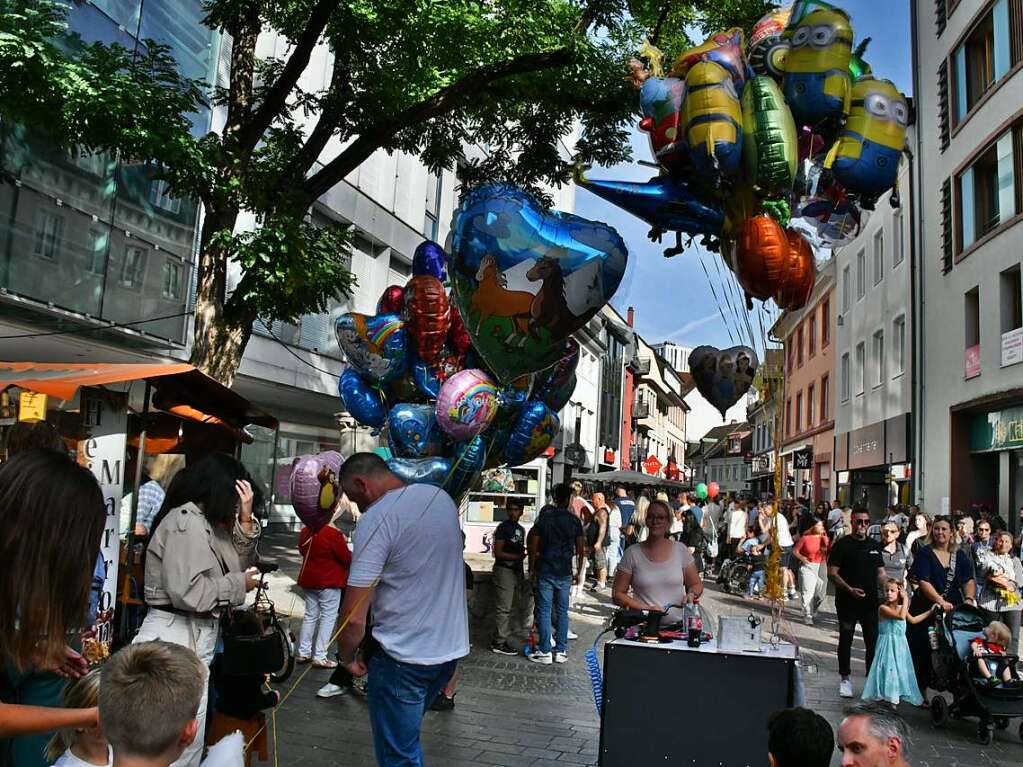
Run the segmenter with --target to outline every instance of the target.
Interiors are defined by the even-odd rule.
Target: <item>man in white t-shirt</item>
[[[368,706],[377,761],[380,766],[422,764],[420,730],[423,713],[452,676],[457,659],[469,653],[462,538],[457,509],[449,495],[440,488],[423,484],[405,485],[375,453],[356,453],[341,464],[340,481],[345,494],[362,510],[341,616],[344,627],[338,639],[339,659],[354,676],[369,674]],[[374,647],[367,660],[359,651],[365,640]],[[372,607],[371,638],[366,635],[368,610]]]
[[[621,540],[623,524],[621,510],[613,502],[609,507],[607,528],[608,546],[606,551],[607,563],[607,571],[609,576],[613,577],[617,565],[620,560],[620,554],[619,549]]]

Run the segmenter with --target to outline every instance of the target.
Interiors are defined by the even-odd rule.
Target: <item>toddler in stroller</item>
[[[1006,686],[1018,685],[1020,681],[1011,658],[1005,651],[1011,640],[1011,630],[1001,621],[993,621],[984,628],[983,636],[974,638],[970,643],[971,652],[975,660],[975,671],[990,685],[1002,684]]]

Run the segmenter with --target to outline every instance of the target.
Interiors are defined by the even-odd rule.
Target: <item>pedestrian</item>
[[[686,508],[682,511],[678,512],[681,516],[682,529],[679,538],[688,548],[694,559],[698,572],[703,572],[703,560],[704,536],[702,525],[703,517],[705,513],[703,508],[697,504]]]
[[[919,624],[930,617],[930,610],[914,616],[909,613],[910,599],[902,583],[890,577],[884,585],[884,601],[879,608],[879,632],[874,657],[862,695],[863,700],[882,700],[896,707],[902,699],[919,706],[924,700],[912,670],[912,660],[906,636],[907,624]]]
[[[449,495],[441,489],[427,484],[405,484],[376,453],[358,452],[347,459],[339,470],[342,489],[362,510],[342,611],[344,626],[338,639],[341,662],[356,678],[368,675],[368,708],[377,761],[382,766],[422,764],[420,729],[425,707],[436,698],[454,672],[457,659],[469,654],[469,642],[462,535],[457,508]],[[367,634],[367,616],[372,607],[373,621],[371,633]]]
[[[815,518],[811,527],[803,533],[792,552],[793,558],[800,563],[799,573],[800,592],[806,625],[813,625],[818,610],[826,595],[826,563],[830,546],[830,542],[825,532],[824,521]]]
[[[546,665],[567,662],[569,592],[573,585],[580,583],[583,577],[585,558],[585,541],[581,523],[569,510],[573,488],[563,483],[554,486],[552,493],[555,508],[538,521],[531,532],[535,533],[529,544],[530,573],[535,591],[536,623],[539,635],[539,647],[528,657],[533,662]],[[552,645],[552,609],[557,625]],[[573,555],[576,563],[573,576]]]
[[[613,503],[608,506],[608,518],[607,529],[608,543],[605,549],[608,575],[613,578],[614,573],[623,551],[622,546],[622,541],[624,526],[621,511],[617,504]]]
[[[910,613],[918,614],[938,604],[944,612],[949,612],[959,605],[965,603],[975,604],[975,585],[973,565],[970,556],[954,543],[950,518],[944,516],[934,518],[928,544],[920,549],[910,569],[909,580],[915,588],[910,607]],[[907,635],[920,690],[925,694],[932,678],[931,649],[926,624],[918,624],[907,627]]]
[[[0,465],[0,559],[4,564],[4,576],[0,580],[0,738],[11,739],[0,742],[0,765],[41,765],[50,732],[64,728],[95,727],[97,713],[95,708],[55,709],[67,678],[78,678],[87,672],[87,662],[66,644],[69,636],[81,632],[90,601],[89,573],[93,571],[107,516],[100,489],[91,472],[75,463],[65,451],[27,447]]]
[[[672,511],[666,502],[654,500],[646,514],[650,533],[646,541],[628,549],[619,566],[613,588],[613,602],[619,606],[633,609],[661,611],[673,606],[694,602],[702,595],[704,587],[691,554],[686,546],[669,538],[668,533]],[[677,607],[669,608],[664,618],[664,623],[676,623],[683,619],[683,611]]]
[[[980,551],[977,570],[977,580],[983,583],[979,605],[984,611],[989,621],[1000,621],[1008,626],[1011,634],[1010,653],[1018,655],[1021,618],[1023,583],[1023,566],[1019,557],[1011,553],[1012,545],[1012,534],[1005,530],[1001,530],[995,535],[992,549]]]
[[[777,542],[780,549],[780,564],[783,580],[782,584],[785,597],[790,600],[795,600],[799,595],[796,589],[795,579],[791,562],[791,554],[794,544],[791,527],[791,522],[794,515],[793,511],[786,513],[785,508],[771,504],[765,504],[763,508],[765,512],[764,518],[765,526],[765,532],[773,539],[771,532],[772,528],[777,527]]]
[[[828,767],[835,747],[834,733],[829,723],[820,715],[806,708],[796,707],[773,712],[768,720],[768,758],[770,767]]]
[[[570,485],[572,494],[569,508],[578,518],[584,529],[586,546],[580,562],[575,563],[577,568],[581,568],[579,580],[571,588],[570,603],[573,605],[577,604],[581,597],[586,583],[589,561],[592,555],[593,544],[596,540],[598,527],[594,522],[594,510],[590,503],[582,496],[583,488],[581,482],[575,481]]]
[[[636,502],[636,509],[632,519],[632,524],[637,543],[645,540],[648,534],[646,523],[646,513],[651,501],[649,497],[644,494],[639,497]]]
[[[910,743],[908,726],[903,718],[890,705],[879,702],[860,702],[847,707],[844,712],[844,718],[838,730],[838,746],[842,756],[840,764],[844,767],[910,767],[908,760]]]
[[[992,532],[992,523],[986,519],[982,519],[975,525],[976,535],[971,548],[971,553],[975,567],[979,560],[981,553],[986,551],[990,551],[993,543]]]
[[[769,545],[765,540],[761,540],[762,535],[757,527],[749,527],[746,537],[741,546],[742,553],[749,558],[751,567],[747,588],[746,599],[760,599],[765,585]]]
[[[827,517],[826,530],[830,540],[833,544],[844,535],[848,533],[850,528],[847,524],[847,515],[838,500],[834,500]]]
[[[47,763],[59,767],[109,767],[113,759],[109,744],[103,735],[97,719],[90,727],[62,728],[51,738],[47,746],[45,755]],[[61,707],[65,709],[96,709],[99,702],[100,670],[97,668],[65,687],[60,698]]]
[[[629,495],[625,487],[619,485],[615,491],[616,500],[615,502],[621,514],[621,525],[624,533],[626,528],[630,525],[633,516],[636,510],[636,502]],[[624,554],[625,540],[623,535],[620,545],[619,552],[619,561],[622,554]]]
[[[841,680],[839,690],[840,697],[850,698],[854,695],[851,680],[851,651],[857,623],[861,629],[865,647],[865,670],[869,671],[873,658],[878,633],[878,594],[880,585],[886,579],[880,543],[865,535],[870,522],[868,510],[858,506],[851,515],[852,533],[832,543],[828,561],[828,572],[836,587],[835,601],[839,627],[838,661]]]
[[[882,558],[887,577],[896,581],[901,585],[905,586],[909,557],[906,548],[899,540],[901,530],[895,521],[884,521],[881,528],[882,544]]]
[[[742,543],[746,536],[746,532],[748,528],[748,513],[745,507],[745,502],[741,502],[733,505],[728,513],[727,534],[727,548],[729,556],[736,556]]]
[[[608,534],[609,510],[603,493],[597,492],[592,495],[592,503],[594,510],[594,520],[597,526],[597,534],[593,544],[593,551],[592,555],[596,579],[595,590],[603,592],[607,590],[608,563],[606,551],[610,541]]]
[[[506,506],[507,519],[499,524],[494,533],[494,565],[492,575],[494,590],[495,632],[491,647],[492,653],[513,656],[519,652],[509,643],[512,636],[523,631],[523,616],[530,615],[530,589],[525,577],[524,564],[526,558],[525,531],[520,522],[524,509],[521,499],[507,499]]]
[[[906,549],[910,552],[911,556],[915,557],[920,546],[925,545],[930,528],[930,520],[926,515],[919,511],[919,507],[912,506],[909,520],[909,531],[906,537],[905,543]]]
[[[303,557],[297,585],[304,590],[305,609],[300,633],[296,663],[303,664],[312,661],[313,667],[333,669],[338,666],[338,662],[327,658],[327,651],[332,640],[344,588],[347,584],[347,579],[352,557],[345,535],[330,522],[314,533],[306,526],[301,529],[298,548]]]
[[[955,540],[956,544],[962,547],[967,551],[971,551],[974,540],[974,523],[973,519],[967,516],[962,516],[956,522],[956,535]]]
[[[908,525],[908,516],[904,514],[899,506],[893,504],[888,507],[886,514],[882,520],[882,527],[888,523],[894,524],[898,530],[898,539],[904,539]]]
[[[1013,672],[1015,659],[1011,662],[1003,656],[1007,654],[1006,649],[1011,640],[1011,632],[1007,625],[999,621],[992,621],[983,630],[982,636],[972,639],[969,644],[974,663],[974,675],[990,684],[996,684],[1000,682],[1010,682],[1016,678]],[[997,658],[989,656],[1002,656]]]

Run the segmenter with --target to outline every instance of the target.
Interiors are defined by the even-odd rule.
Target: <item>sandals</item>
[[[311,657],[305,656],[297,656],[295,662],[300,665],[308,664],[312,661]]]
[[[328,660],[317,661],[313,661],[311,665],[315,668],[326,669],[336,669],[338,665],[337,661],[326,659]]]

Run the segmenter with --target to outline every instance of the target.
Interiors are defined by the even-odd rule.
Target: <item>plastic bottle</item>
[[[702,620],[700,616],[699,605],[695,603],[686,606],[685,613],[685,623],[687,631],[687,645],[690,647],[699,647],[700,645],[702,630]]]

